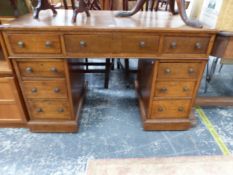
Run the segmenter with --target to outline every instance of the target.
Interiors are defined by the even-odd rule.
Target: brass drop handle
[[[164,88],[159,89],[160,92],[165,93],[166,93],[168,89],[166,87],[162,87]]]
[[[25,43],[22,41],[18,41],[18,43],[17,43],[19,48],[24,48],[25,47]]]
[[[50,70],[51,72],[56,73],[57,72],[57,68],[55,67],[51,67]]]
[[[53,93],[59,93],[60,91],[60,89],[56,87],[56,89],[55,87],[53,91],[55,92]]]
[[[28,67],[25,69],[27,73],[32,73],[33,71],[32,67]]]
[[[63,113],[64,111],[64,109],[63,108],[59,108],[57,111],[60,113]]]
[[[46,49],[47,48],[51,48],[52,46],[52,41],[46,41],[45,44]]]
[[[183,87],[183,91],[186,92],[190,91],[189,90],[189,88],[187,87]]]
[[[159,107],[158,110],[158,112],[163,112],[164,111],[162,107]]]
[[[37,111],[35,112],[39,113],[43,112],[43,109],[41,108],[39,108],[35,110]]]
[[[140,41],[139,44],[140,48],[145,48],[146,45],[145,41]]]
[[[80,47],[83,48],[87,46],[87,43],[85,41],[81,40],[80,43]]]
[[[31,91],[33,93],[37,93],[38,89],[37,91],[37,88],[32,88]]]
[[[167,68],[164,70],[165,74],[170,74],[171,73],[171,69]]]
[[[174,40],[171,44],[171,48],[173,48],[173,49],[177,48],[177,44]]]
[[[195,45],[196,50],[197,49],[201,49],[202,47],[201,43],[199,42],[198,41]]]
[[[184,112],[184,108],[183,107],[179,107],[178,110],[180,112]]]
[[[194,68],[189,68],[188,71],[189,74],[193,74],[195,72]]]

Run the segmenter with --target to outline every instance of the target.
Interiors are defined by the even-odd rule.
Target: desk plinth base
[[[143,127],[145,131],[168,131],[187,130],[193,126],[196,122],[194,115],[194,109],[191,113],[189,117],[190,118],[178,118],[172,119],[174,118],[164,119],[148,119],[150,118],[146,116],[145,108],[138,88],[138,84],[136,80],[135,83],[135,87],[137,91],[139,102],[141,117]]]

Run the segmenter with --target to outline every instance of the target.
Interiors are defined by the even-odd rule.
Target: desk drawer
[[[17,63],[19,71],[22,77],[63,77],[65,76],[64,63],[63,61],[18,61]]]
[[[17,91],[13,88],[12,84],[13,78],[7,77],[2,77],[4,78],[0,78],[0,101],[3,100],[14,100],[14,98],[15,100],[14,91]]]
[[[201,63],[160,63],[159,66],[158,75],[158,79],[171,79],[175,78],[180,79],[197,79],[199,75],[200,70],[199,68],[201,67]]]
[[[57,101],[49,100],[31,100],[33,101],[28,101],[29,108],[31,115],[32,118],[35,119],[70,119],[71,117],[69,103],[65,100],[55,100]]]
[[[10,43],[11,50],[13,53],[14,54],[60,54],[62,53],[60,40],[60,36],[55,34],[8,34],[9,43]]]
[[[151,118],[188,118],[190,111],[191,106],[191,101],[189,100],[155,100],[157,101],[153,101],[152,106],[152,113]]]
[[[23,84],[24,88],[23,88],[26,98],[67,98],[67,89],[65,80],[52,80],[50,81],[24,81]]]
[[[141,53],[154,54],[158,52],[159,40],[159,36],[139,36],[135,34],[135,36],[130,36],[129,34],[127,35],[123,35],[122,37],[122,41],[121,45],[122,47],[122,51],[120,52],[127,53]]]
[[[193,81],[157,81],[156,84],[154,96],[157,97],[192,97],[195,86],[195,82]]]
[[[201,37],[183,36],[165,36],[164,38],[163,53],[166,54],[207,54],[207,52],[210,40],[210,37]]]
[[[84,53],[88,54],[103,53],[112,53],[112,45],[111,47],[112,41],[112,35],[108,34],[101,34],[91,35],[87,34],[89,35],[66,35],[64,36],[66,51],[68,53]]]

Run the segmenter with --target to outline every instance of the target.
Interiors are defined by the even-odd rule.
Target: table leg
[[[201,28],[203,27],[201,23],[197,20],[195,20],[189,19],[186,13],[185,4],[185,0],[176,0],[178,7],[179,13],[182,19],[185,23],[186,25],[191,26],[197,28]]]
[[[45,10],[50,9],[52,10],[54,17],[57,13],[57,12],[54,7],[54,6],[49,3],[48,0],[38,0],[38,3],[34,13],[34,16],[32,16],[36,19],[40,18],[39,17],[39,13],[41,10]]]

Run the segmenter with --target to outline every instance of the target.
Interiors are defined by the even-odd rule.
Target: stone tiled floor
[[[195,155],[221,155],[222,153],[206,127],[203,125],[196,112],[197,122],[197,126],[187,131],[171,132],[147,132],[143,131],[141,124],[137,98],[133,85],[133,78],[129,82],[125,81],[121,72],[113,71],[111,74],[110,88],[107,90],[103,89],[103,76],[98,74],[94,75],[88,75],[87,78],[90,82],[85,104],[81,114],[80,127],[79,133],[71,134],[45,134],[31,133],[26,129],[0,129],[0,174],[5,175],[84,175],[87,161],[91,159],[100,158],[136,158],[145,157]],[[233,151],[233,108],[205,108],[204,110],[226,144],[232,153]],[[131,86],[125,86],[129,83]]]

